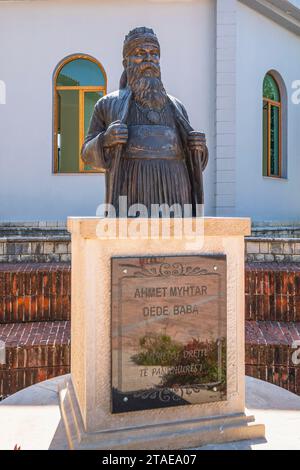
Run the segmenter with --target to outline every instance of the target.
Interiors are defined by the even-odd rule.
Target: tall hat
[[[144,27],[139,27],[130,31],[125,38],[123,48],[123,56],[124,58],[133,51],[135,47],[142,43],[152,43],[160,49],[159,43],[157,37],[152,29]]]

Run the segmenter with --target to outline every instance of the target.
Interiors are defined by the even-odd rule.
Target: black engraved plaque
[[[112,258],[112,413],[117,413],[167,407],[206,403],[226,400],[226,265],[226,256],[198,255],[192,256]]]

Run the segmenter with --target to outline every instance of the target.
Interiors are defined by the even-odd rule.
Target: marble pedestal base
[[[171,422],[145,425],[141,426],[95,432],[85,432],[83,422],[71,379],[70,379],[60,391],[60,406],[70,449],[79,450],[140,450],[169,450],[193,448],[213,443],[215,444],[227,442],[246,440],[255,440],[265,437],[265,425],[253,424],[255,420],[254,416],[247,416],[242,413],[188,420],[179,422],[175,420]]]
[[[167,240],[147,236],[147,221],[139,237],[132,237],[135,220],[124,220],[117,221],[117,230],[106,237],[102,229],[103,219],[95,218],[68,218],[68,228],[72,235],[72,264],[71,379],[60,392],[60,406],[71,449],[179,449],[197,447],[206,444],[264,437],[264,425],[253,425],[254,417],[245,417],[244,315],[244,236],[249,235],[251,225],[249,219],[234,219],[210,218],[202,219],[202,228],[194,240],[186,233],[180,237],[173,235]],[[225,401],[121,413],[111,413],[111,257],[157,257],[200,254],[225,255],[227,266],[227,396]],[[175,231],[176,220],[171,222],[171,234]],[[126,221],[130,230],[124,232]],[[159,220],[157,224],[161,226],[163,222]],[[191,220],[192,227],[196,220]]]

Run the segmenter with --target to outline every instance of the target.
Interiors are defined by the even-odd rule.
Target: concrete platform
[[[68,446],[64,426],[62,422],[59,406],[58,388],[62,387],[68,376],[61,376],[29,387],[11,396],[0,403],[0,450],[12,450],[17,443],[24,450],[68,449]],[[256,421],[266,425],[266,440],[252,441],[241,441],[229,444],[211,445],[199,448],[199,450],[228,450],[232,449],[241,450],[269,450],[273,449],[300,450],[300,397],[278,387],[259,380],[246,377],[246,396],[247,414],[255,415]]]

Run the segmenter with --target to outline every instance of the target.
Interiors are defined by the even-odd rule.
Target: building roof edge
[[[285,28],[300,36],[300,8],[297,7],[295,2],[293,2],[286,0],[237,0],[240,2],[257,11],[267,17],[271,19]]]

